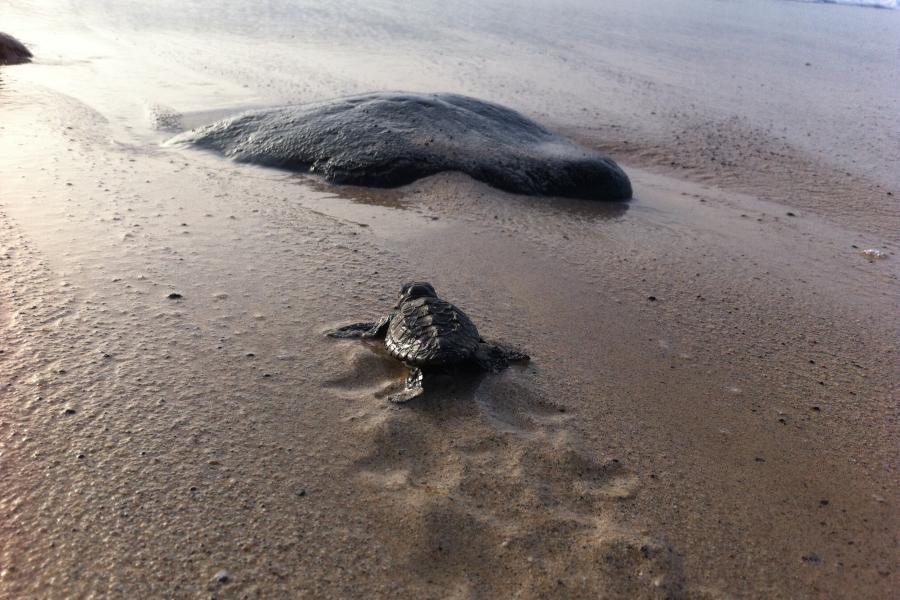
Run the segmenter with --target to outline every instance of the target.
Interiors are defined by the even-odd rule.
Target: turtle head
[[[404,302],[422,297],[438,297],[432,285],[426,282],[410,282],[401,286],[397,303],[397,307]]]

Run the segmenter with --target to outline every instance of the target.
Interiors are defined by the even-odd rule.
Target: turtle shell
[[[462,311],[450,303],[435,297],[425,296],[402,302],[397,312],[390,322],[385,342],[388,351],[398,359],[415,366],[435,366],[461,362],[471,357],[477,349],[481,339],[476,327]]]

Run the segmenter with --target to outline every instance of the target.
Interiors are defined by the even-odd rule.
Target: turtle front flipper
[[[498,372],[509,367],[510,363],[530,361],[529,355],[519,350],[504,345],[498,344],[481,343],[473,358],[480,368],[486,371],[493,372]]]
[[[357,323],[344,326],[326,332],[327,336],[335,338],[344,339],[358,338],[367,339],[383,339],[386,335],[387,330],[391,319],[393,315],[388,315],[380,320],[376,323],[370,322]]]
[[[405,389],[400,393],[393,395],[388,398],[391,402],[401,404],[409,401],[420,396],[424,393],[423,380],[424,376],[422,370],[414,367],[410,371],[405,383]]]

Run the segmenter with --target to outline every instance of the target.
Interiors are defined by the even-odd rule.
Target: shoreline
[[[56,141],[45,131],[38,147],[0,161],[12,198],[41,198],[40,203],[4,202],[30,250],[6,265],[33,264],[8,282],[44,307],[36,316],[19,305],[7,330],[17,351],[0,368],[16,377],[6,397],[19,399],[16,422],[41,435],[22,439],[14,427],[3,441],[18,469],[10,487],[20,511],[14,529],[32,550],[12,549],[16,573],[2,585],[26,593],[98,590],[100,564],[122,590],[137,592],[152,581],[121,561],[126,546],[97,547],[93,536],[61,530],[45,520],[64,511],[75,519],[97,519],[102,507],[126,503],[128,515],[98,526],[127,544],[150,544],[146,561],[175,555],[188,569],[159,563],[171,579],[158,590],[195,590],[221,569],[230,571],[229,584],[209,583],[211,590],[275,593],[280,589],[338,596],[436,593],[447,585],[465,594],[540,593],[558,578],[575,585],[553,565],[568,564],[590,576],[588,588],[626,595],[746,596],[766,588],[777,596],[840,589],[891,589],[889,533],[897,479],[878,465],[896,463],[889,385],[896,378],[891,345],[900,329],[884,309],[897,287],[893,259],[872,264],[847,247],[858,238],[811,216],[790,219],[747,198],[630,169],[639,194],[626,209],[506,195],[459,175],[436,176],[394,191],[309,186],[308,179],[187,153]],[[363,345],[331,343],[319,334],[331,324],[375,315],[391,302],[393,281],[425,276],[472,315],[484,333],[527,348],[533,365],[501,377],[450,386],[447,398],[399,411],[379,400],[400,378],[393,364]],[[153,535],[142,524],[169,521],[198,539],[218,540],[212,561],[165,526]],[[38,503],[37,443],[62,494]],[[263,564],[301,564],[315,579],[273,579]],[[7,176],[49,151],[54,171],[29,170],[27,181]],[[301,540],[311,535],[331,558],[316,567]],[[864,565],[832,536],[866,540]],[[34,109],[14,109],[34,116],[17,122],[22,132],[48,128]],[[589,571],[594,551],[619,556],[609,569]],[[254,507],[254,534],[242,534],[243,506]],[[285,522],[297,522],[295,542],[276,542]],[[32,569],[59,571],[55,590],[40,579]],[[588,554],[570,554],[567,539],[585,540]],[[853,317],[867,312],[883,318],[869,329]],[[740,539],[741,557],[714,550]],[[542,566],[522,580],[529,552]],[[74,143],[83,159],[78,165],[63,160]],[[653,548],[651,560],[631,554],[638,545]],[[701,514],[724,523],[711,528],[696,520]],[[818,272],[821,256],[829,256],[830,271]],[[165,298],[171,289],[185,296],[175,303]],[[88,482],[94,493],[71,495]],[[340,505],[348,493],[362,502]],[[628,573],[652,573],[634,583]],[[420,567],[400,574],[410,560]]]
[[[229,162],[209,154],[163,146],[172,117],[198,118],[187,109],[275,103],[274,79],[239,79],[251,60],[228,71],[201,52],[166,72],[170,54],[202,44],[173,25],[164,54],[150,60],[136,48],[157,34],[115,44],[95,31],[66,38],[90,40],[91,50],[59,65],[38,52],[36,64],[0,71],[0,408],[0,597],[122,596],[321,597],[581,597],[686,598],[887,596],[900,585],[895,565],[900,493],[897,406],[900,270],[890,224],[899,210],[887,200],[891,174],[844,176],[781,137],[753,139],[754,128],[698,128],[667,146],[668,133],[627,119],[619,129],[607,125],[621,105],[572,127],[579,103],[543,89],[524,112],[555,131],[611,155],[631,176],[636,197],[624,205],[520,196],[500,192],[457,173],[444,173],[392,190],[331,186],[313,177]],[[471,316],[483,335],[526,349],[532,362],[497,374],[453,380],[421,403],[397,408],[383,399],[401,384],[405,369],[371,344],[332,341],[321,334],[334,325],[377,317],[392,305],[398,284],[424,279]],[[394,80],[380,70],[368,80],[353,72],[309,85],[303,98]],[[497,70],[471,85],[510,94]],[[129,61],[148,67],[141,77],[114,78]],[[366,39],[382,39],[376,7]],[[885,249],[887,260],[867,261],[863,249]],[[566,68],[579,69],[580,50],[570,49]],[[86,9],[73,22],[101,22]],[[282,45],[265,46],[278,65]]]

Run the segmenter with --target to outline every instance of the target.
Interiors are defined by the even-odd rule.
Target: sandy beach
[[[0,598],[889,598],[900,587],[898,446],[900,175],[900,11],[786,1],[564,2],[419,3],[412,9],[398,2],[144,2],[11,0],[0,7],[0,29],[28,45],[33,63],[0,67]],[[240,111],[380,90],[460,93],[509,106],[565,137],[612,156],[630,175],[634,199],[610,203],[509,194],[457,173],[442,173],[393,190],[331,185],[314,176],[243,164],[167,143],[176,134]],[[327,339],[325,330],[354,320],[375,320],[390,310],[401,282],[424,279],[473,318],[484,336],[526,349],[532,361],[498,373],[445,379],[421,401],[393,406],[386,398],[401,385],[407,370],[377,343]]]

